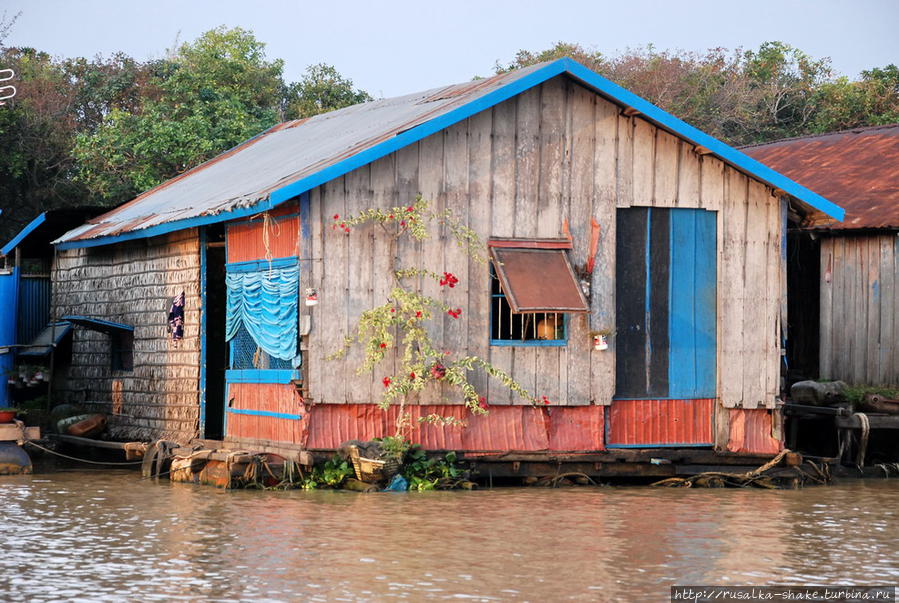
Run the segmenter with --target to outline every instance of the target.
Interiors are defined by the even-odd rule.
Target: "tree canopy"
[[[357,89],[331,65],[311,65],[299,83],[284,82],[282,60],[266,58],[265,45],[246,29],[218,27],[168,51],[166,58],[141,62],[119,52],[111,57],[57,59],[35,49],[2,47],[3,38],[16,19],[5,14],[0,19],[0,68],[12,68],[16,73],[17,97],[0,109],[0,134],[5,144],[0,150],[0,209],[4,210],[0,231],[0,240],[7,240],[38,212],[67,205],[117,205],[158,184],[217,155],[285,119],[306,117],[372,99],[368,93]]]
[[[742,145],[869,125],[899,122],[899,71],[894,64],[864,72],[857,81],[834,75],[828,58],[816,59],[782,41],[765,42],[757,49],[743,50],[711,49],[704,53],[658,50],[651,45],[610,57],[577,44],[562,42],[542,51],[520,50],[511,63],[495,65],[498,73],[566,56],[570,57],[698,128],[732,145]]]

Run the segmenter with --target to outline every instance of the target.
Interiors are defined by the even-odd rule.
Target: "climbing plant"
[[[407,396],[431,386],[447,384],[457,390],[467,408],[474,414],[485,414],[488,407],[486,397],[477,391],[468,376],[479,368],[517,395],[535,405],[547,405],[550,401],[544,396],[536,398],[506,373],[481,357],[469,355],[454,356],[452,351],[442,351],[432,339],[427,327],[430,322],[446,315],[457,320],[466,309],[448,304],[441,298],[423,294],[418,284],[421,279],[433,279],[443,292],[460,285],[460,279],[452,272],[438,272],[422,266],[402,266],[396,250],[397,241],[406,236],[418,242],[428,239],[429,224],[436,223],[445,227],[455,243],[477,262],[486,263],[485,246],[476,233],[460,221],[451,210],[436,211],[419,195],[412,205],[387,209],[369,208],[353,216],[333,215],[332,231],[349,237],[354,228],[367,224],[376,224],[390,241],[389,256],[395,259],[388,276],[394,283],[385,302],[362,313],[352,335],[346,338],[343,346],[328,358],[333,359],[343,357],[352,345],[361,345],[365,351],[364,361],[357,369],[357,373],[376,372],[387,355],[397,353],[397,370],[382,376],[384,390],[379,405],[385,409],[395,401],[401,405],[398,434],[409,420],[403,411]],[[459,424],[458,418],[430,415],[419,420],[444,424]]]

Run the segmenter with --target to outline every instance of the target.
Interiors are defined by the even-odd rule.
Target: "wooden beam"
[[[621,114],[625,116],[626,117],[632,117],[636,115],[639,115],[641,113],[639,111],[632,107],[626,107],[622,109]]]

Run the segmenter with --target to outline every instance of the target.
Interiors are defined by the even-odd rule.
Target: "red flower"
[[[389,387],[391,383],[391,381],[390,377],[384,377],[382,381],[383,384],[385,388]]]
[[[380,348],[383,349],[387,347],[387,344],[383,342],[382,341],[379,345]]]
[[[341,223],[340,226],[341,228],[346,229],[347,227],[345,223]]]
[[[395,308],[391,308],[390,311],[391,313],[395,313]]]
[[[394,220],[394,215],[392,214],[391,213],[388,217],[388,219],[392,220],[393,218]]]
[[[406,223],[405,221],[401,221],[400,224],[401,227],[405,227]]]
[[[333,218],[335,221],[339,219],[339,214],[335,214],[333,217]]]
[[[422,313],[421,311],[417,311],[416,314],[416,318],[420,318],[422,317]]]
[[[413,380],[417,377],[416,376],[414,372],[411,372],[410,375],[410,379]]]
[[[544,405],[549,405],[550,403],[546,395],[542,396],[541,401]]]
[[[458,319],[462,312],[461,308],[454,309],[456,310],[451,309],[447,311],[448,315],[455,319]]]
[[[440,286],[448,285],[451,289],[458,283],[458,279],[451,273],[447,272],[443,272],[443,278],[439,282]]]
[[[408,206],[406,209],[406,211],[411,213],[412,212],[414,211],[414,207],[412,206]]]
[[[486,397],[482,396],[479,399],[478,406],[482,409],[486,410],[488,407]]]
[[[430,368],[431,375],[434,379],[438,380],[444,378],[446,374],[446,369],[441,363],[436,363]]]

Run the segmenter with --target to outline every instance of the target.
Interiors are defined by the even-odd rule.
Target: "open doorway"
[[[226,294],[225,273],[226,253],[224,231],[222,225],[217,224],[206,227],[204,262],[205,282],[204,316],[205,328],[205,346],[204,350],[205,372],[205,410],[204,437],[208,439],[221,440],[224,436],[225,372],[229,364],[229,347],[226,341]]]

